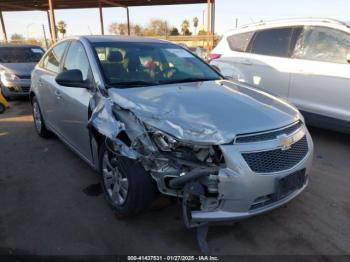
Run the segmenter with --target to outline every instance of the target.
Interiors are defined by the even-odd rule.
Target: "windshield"
[[[119,87],[129,87],[166,84],[174,83],[187,82],[216,80],[221,79],[220,75],[208,65],[196,57],[190,52],[176,45],[171,44],[153,43],[147,43],[113,42],[111,43],[97,43],[93,44],[102,68],[107,83],[112,86]]]
[[[39,47],[0,47],[0,63],[25,63],[38,62],[41,58],[44,53],[44,50]]]

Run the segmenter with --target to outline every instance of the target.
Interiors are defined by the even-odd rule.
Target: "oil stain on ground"
[[[83,189],[83,192],[88,196],[98,196],[102,194],[102,191],[101,184],[99,183],[95,184],[93,184]]]

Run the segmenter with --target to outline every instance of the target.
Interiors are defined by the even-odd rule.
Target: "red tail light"
[[[217,59],[221,57],[221,55],[219,54],[210,53],[208,58],[208,62],[210,62],[215,59]]]

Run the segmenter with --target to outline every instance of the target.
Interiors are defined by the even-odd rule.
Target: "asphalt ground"
[[[34,128],[29,101],[25,100],[11,102],[12,107],[0,116],[0,254],[71,255],[124,255],[141,254],[145,255],[166,254],[200,254],[194,231],[185,228],[182,221],[180,205],[162,198],[163,208],[155,208],[134,218],[123,220],[116,218],[104,199],[98,184],[100,179],[96,173],[57,138],[43,139],[37,136]],[[350,254],[350,136],[321,129],[310,128],[315,146],[314,162],[308,188],[298,197],[285,206],[268,213],[239,222],[232,226],[210,227],[208,239],[210,254],[217,255],[341,255]]]

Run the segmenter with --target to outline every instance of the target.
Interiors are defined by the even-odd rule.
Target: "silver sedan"
[[[228,82],[215,70],[184,48],[168,42],[153,39],[122,37],[88,36],[68,39],[56,44],[47,52],[33,71],[30,95],[32,104],[36,130],[40,136],[46,137],[54,133],[83,159],[101,173],[101,182],[107,201],[118,215],[125,216],[136,214],[145,209],[151,203],[157,192],[182,198],[184,220],[189,227],[199,225],[203,222],[233,220],[249,217],[275,208],[291,200],[304,190],[307,185],[313,150],[313,143],[302,117],[297,109],[284,101],[240,83]]]

